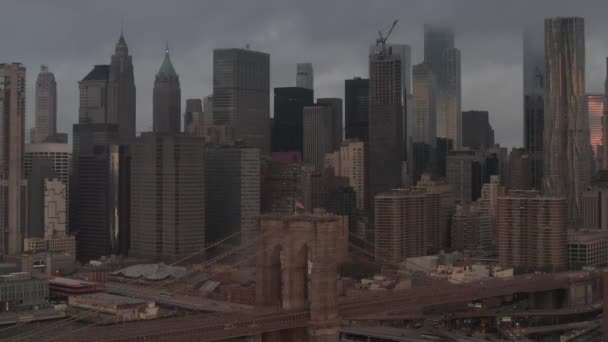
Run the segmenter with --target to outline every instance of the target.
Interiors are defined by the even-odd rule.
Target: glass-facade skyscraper
[[[536,189],[540,190],[543,173],[543,146],[544,124],[544,107],[545,65],[544,40],[543,29],[541,24],[537,26],[529,26],[524,30],[523,39],[523,73],[524,133],[524,148],[528,151],[530,158],[530,172],[531,186]]]
[[[543,190],[549,195],[566,196],[568,200],[568,211],[570,223],[580,222],[581,208],[581,195],[590,182],[589,124],[585,104],[585,48],[584,19],[579,17],[545,19],[545,52],[546,74],[544,128],[544,171]]]

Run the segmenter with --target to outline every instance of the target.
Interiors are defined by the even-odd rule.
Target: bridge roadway
[[[216,314],[212,315],[204,314],[158,320],[133,322],[112,326],[95,326],[84,329],[78,329],[70,333],[58,331],[56,337],[49,336],[44,341],[66,342],[87,341],[105,341],[110,342],[131,341],[214,341],[230,338],[255,335],[265,332],[275,331],[308,326],[309,311],[298,311],[256,315],[249,313]],[[339,313],[342,319],[350,319],[369,315],[393,312],[426,306],[473,300],[512,294],[516,292],[525,292],[548,291],[567,287],[573,282],[588,280],[598,276],[594,274],[578,272],[572,273],[525,275],[507,279],[496,279],[462,285],[450,285],[394,291],[383,291],[377,294],[363,295],[353,298],[345,298],[339,302]]]

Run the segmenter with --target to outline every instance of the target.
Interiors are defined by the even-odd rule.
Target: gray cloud
[[[380,1],[358,0],[276,0],[262,1],[234,0],[212,1],[189,0],[167,1],[162,0],[98,1],[63,0],[5,0],[0,15],[0,28],[5,34],[0,61],[20,61],[28,67],[28,127],[33,124],[33,105],[34,81],[40,64],[47,64],[55,74],[59,88],[59,130],[71,133],[71,125],[77,121],[78,101],[77,82],[96,64],[108,63],[124,20],[125,36],[134,60],[137,91],[137,122],[139,131],[150,129],[153,78],[162,60],[165,41],[169,41],[173,61],[181,80],[183,98],[200,98],[212,92],[212,51],[219,47],[243,47],[248,43],[254,49],[270,53],[272,86],[289,86],[295,84],[295,63],[300,62],[313,62],[315,70],[315,92],[318,97],[343,97],[343,83],[346,78],[367,75],[367,53],[369,45],[374,42],[378,29],[385,27],[398,17],[400,21],[390,40],[395,43],[406,43],[412,46],[412,63],[422,61],[423,36],[422,25],[426,22],[450,24],[456,30],[456,43],[462,52],[463,109],[489,109],[498,141],[507,146],[522,145],[522,28],[529,23],[541,23],[544,16],[585,16],[587,44],[587,91],[592,92],[602,91],[608,47],[605,37],[608,27],[605,15],[608,5],[605,1],[529,0],[508,1],[478,0],[386,0]]]

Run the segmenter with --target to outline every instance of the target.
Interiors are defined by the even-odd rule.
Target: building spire
[[[164,59],[160,68],[158,74],[162,74],[166,75],[177,76],[177,75],[170,59],[169,48],[168,40],[166,43]]]

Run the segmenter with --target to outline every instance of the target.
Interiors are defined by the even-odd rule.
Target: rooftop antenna
[[[393,31],[395,27],[399,20],[398,19],[394,21],[386,34],[386,35],[383,34],[382,30],[378,31],[379,36],[376,41],[376,46],[381,46],[383,49],[386,43],[386,42]]]
[[[166,42],[165,53],[168,54],[169,52],[169,46],[168,39]]]

